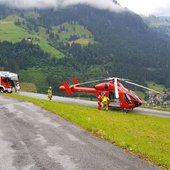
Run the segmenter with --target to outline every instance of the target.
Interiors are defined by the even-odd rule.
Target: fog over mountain
[[[153,14],[157,16],[170,16],[170,2],[169,5],[168,3],[166,7],[162,7],[157,9],[153,11]]]
[[[65,7],[73,5],[82,4],[89,5],[96,8],[101,9],[107,9],[111,11],[116,11],[118,12],[124,10],[117,2],[118,1],[112,0],[0,0],[0,5],[5,5],[13,8],[26,9],[36,8],[40,9],[51,8]]]

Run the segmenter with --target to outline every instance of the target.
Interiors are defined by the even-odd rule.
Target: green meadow
[[[15,25],[14,22],[18,20],[19,18],[21,21],[21,18],[17,16],[10,16],[5,19],[1,20],[0,21],[0,40],[3,41],[7,41],[15,43],[16,42],[21,41],[24,37],[28,37],[33,36],[27,32],[22,28]]]
[[[31,37],[32,39],[32,43],[34,44],[38,44],[42,50],[49,53],[53,56],[59,58],[65,57],[63,56],[65,55],[51,45],[51,42],[49,42],[48,35],[45,28],[43,27],[39,27],[38,32],[32,31],[27,28],[25,19],[15,15],[10,15],[4,19],[0,20],[0,41],[7,41],[15,43],[20,41],[26,38]],[[71,24],[73,23],[65,23],[58,26],[53,26],[52,31],[53,33],[58,35],[59,36],[59,40],[60,42],[72,44],[73,43],[82,44],[80,45],[85,46],[91,43],[94,43],[94,39],[92,33],[85,28],[85,27],[80,25],[77,23]],[[33,13],[29,13],[26,15],[33,17],[38,17]],[[77,36],[77,39],[73,40],[69,39],[73,36]],[[15,24],[18,20],[21,22],[21,25],[15,25]],[[26,24],[22,24],[23,20]]]
[[[64,42],[68,42],[70,44],[75,43],[80,44],[84,46],[88,45],[89,44],[93,44],[94,42],[94,38],[92,34],[88,29],[81,25],[77,23],[66,23],[68,22],[64,23],[58,26],[53,27],[53,32],[59,35],[60,40]],[[74,40],[70,40],[71,36],[77,36],[77,39]]]
[[[49,36],[45,35],[45,29],[40,28],[40,30],[38,33],[32,32],[28,30],[27,29],[27,28],[23,26],[19,26],[15,25],[15,22],[19,19],[21,23],[24,19],[20,17],[13,15],[14,16],[9,16],[6,18],[2,20],[0,20],[0,41],[7,41],[15,43],[21,41],[26,38],[31,37],[33,40],[33,44],[38,44],[42,50],[49,53],[53,56],[59,58],[64,57],[64,54],[63,54],[59,51],[50,45],[47,39],[47,37]]]
[[[170,169],[170,119],[166,118],[161,118],[152,116],[135,114],[130,112],[130,113],[111,111],[98,111],[97,108],[80,106],[77,105],[65,104],[52,101],[42,100],[32,98],[14,94],[10,95],[7,95],[14,98],[31,102],[49,111],[54,113],[75,124],[85,129],[93,134],[110,142],[132,153],[137,155],[142,158],[155,164],[167,169]]]
[[[160,84],[157,84],[153,82],[147,82],[148,87],[155,90],[160,92],[160,93],[164,91],[165,90],[165,86]]]
[[[37,90],[36,85],[32,83],[20,82],[21,89],[19,90],[23,91],[32,92],[37,92]]]

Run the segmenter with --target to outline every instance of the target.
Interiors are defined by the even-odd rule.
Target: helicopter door
[[[109,96],[110,102],[114,102],[115,97],[115,93],[111,92],[110,92]]]
[[[120,102],[118,98],[117,100],[114,92],[110,92],[109,96],[110,102],[109,106],[114,107],[120,107]]]

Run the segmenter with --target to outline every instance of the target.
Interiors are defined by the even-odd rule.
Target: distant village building
[[[33,41],[33,38],[29,37],[23,39],[26,41],[31,42]]]
[[[24,40],[31,43],[34,41],[35,42],[39,42],[41,40],[39,38],[35,37],[34,38],[30,37],[27,37],[22,40]]]
[[[154,106],[158,105],[159,106],[170,106],[170,89],[167,90],[159,94],[156,94],[152,92],[148,92],[149,99],[148,97],[147,105],[148,104]]]

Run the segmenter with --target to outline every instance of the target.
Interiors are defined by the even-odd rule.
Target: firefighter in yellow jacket
[[[104,110],[108,110],[110,100],[108,96],[107,98],[107,95],[104,93],[102,101],[103,107]]]
[[[48,99],[51,100],[52,98],[52,87],[50,85],[47,92],[48,94]]]

